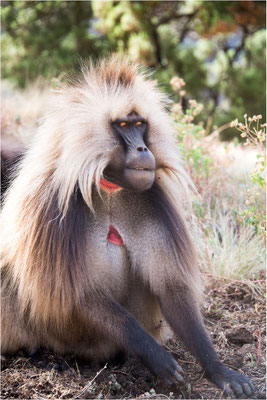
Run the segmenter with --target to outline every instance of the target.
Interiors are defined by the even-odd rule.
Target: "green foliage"
[[[182,156],[186,163],[193,181],[199,186],[197,190],[201,190],[200,183],[203,184],[206,179],[208,179],[213,163],[205,146],[201,146],[202,139],[205,138],[205,131],[202,123],[194,123],[194,119],[200,114],[203,108],[203,105],[198,103],[194,100],[189,100],[187,109],[183,112],[182,104],[182,100],[185,93],[184,87],[185,83],[182,78],[175,77],[169,82],[174,90],[179,93],[180,98],[180,102],[173,105],[172,110],[172,116],[175,122],[179,149]]]
[[[232,68],[228,69],[227,82],[223,84],[222,89],[225,96],[228,100],[231,107],[227,111],[227,115],[228,121],[236,117],[241,118],[244,113],[248,111],[250,115],[261,114],[266,122],[266,109],[265,105],[266,81],[265,71],[266,61],[266,33],[265,29],[261,29],[252,36],[248,38],[245,45],[246,53],[240,56],[239,62],[234,63]],[[224,133],[224,139],[229,138],[229,131]]]
[[[2,27],[3,31],[2,40],[2,77],[10,79],[22,86],[36,78],[40,75],[45,76],[54,76],[59,74],[63,71],[75,68],[79,62],[80,57],[87,57],[91,52],[99,56],[104,50],[103,40],[98,35],[90,31],[91,20],[93,16],[90,2],[56,1],[14,1],[2,2]]]
[[[207,206],[211,209],[216,206],[216,202],[218,202],[216,190],[212,181],[215,176],[215,186],[219,185],[230,184],[228,175],[224,176],[216,163],[216,159],[212,153],[210,143],[205,136],[205,131],[201,122],[195,123],[194,120],[202,110],[202,105],[193,100],[189,101],[189,108],[183,111],[181,104],[184,91],[184,81],[180,78],[176,77],[171,80],[171,84],[174,90],[180,94],[180,103],[174,104],[172,108],[173,118],[176,123],[178,144],[181,153],[186,163],[188,171],[200,194],[207,196],[207,188],[213,188],[212,193],[210,193],[209,204],[202,200],[196,197],[193,202],[195,214],[198,220],[202,222],[203,229],[207,234],[206,214],[207,216]],[[266,140],[266,123],[261,123],[262,115],[250,117],[244,114],[245,123],[238,122],[238,118],[230,123],[231,127],[236,127],[241,133],[241,138],[247,138],[243,146],[248,146],[257,149],[257,159],[255,167],[250,173],[249,177],[254,186],[247,187],[244,193],[245,201],[240,203],[232,208],[233,215],[236,222],[246,226],[249,225],[253,227],[256,234],[260,234],[265,242],[266,236],[266,221],[265,216],[264,201],[266,186],[266,154],[264,144]],[[224,180],[222,184],[219,179]]]
[[[215,276],[221,276],[231,279],[253,279],[261,274],[264,268],[265,242],[265,233],[266,229],[264,199],[264,177],[266,162],[263,143],[266,136],[266,124],[261,124],[261,115],[250,118],[245,117],[245,124],[239,123],[237,119],[231,123],[232,127],[236,127],[241,131],[241,135],[247,139],[245,144],[220,144],[216,131],[210,136],[205,136],[202,122],[195,122],[202,110],[202,106],[192,99],[188,104],[188,108],[184,109],[182,105],[185,92],[185,83],[182,78],[174,77],[170,83],[172,87],[176,92],[180,101],[172,106],[172,113],[175,123],[178,145],[186,166],[198,193],[194,195],[192,211],[190,215],[192,219],[191,227],[194,241],[198,251],[199,263],[201,270]],[[249,153],[248,147],[255,147],[258,152],[256,167],[250,174],[251,185],[243,174],[237,178],[231,175],[229,167],[233,161],[229,148],[234,152],[242,150],[243,161]],[[219,158],[219,147],[223,152]],[[252,287],[257,290],[253,282]]]
[[[207,135],[216,126],[223,125],[247,112],[251,115],[262,114],[265,119],[265,3],[256,1],[243,2],[237,1],[178,1],[174,2],[154,1],[66,1],[62,0],[46,1],[3,1],[1,6],[2,14],[2,76],[23,87],[40,75],[53,77],[77,68],[80,58],[93,58],[113,52],[123,52],[133,60],[155,69],[155,78],[161,82],[163,90],[169,92],[171,88],[169,82],[172,76],[177,75],[182,76],[187,83],[187,94],[182,98],[185,105],[191,97],[203,102],[205,113],[200,117],[205,122]],[[221,133],[224,139],[232,137],[236,131],[230,127]],[[180,100],[176,94],[175,101]]]

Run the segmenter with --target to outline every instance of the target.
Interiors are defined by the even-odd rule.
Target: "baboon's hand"
[[[236,396],[242,398],[246,397],[250,397],[255,389],[249,379],[245,376],[224,366],[225,365],[220,365],[219,368],[215,368],[214,373],[209,373],[208,378],[213,382],[221,389],[222,389],[225,396],[229,396],[232,398]]]
[[[160,345],[157,351],[151,352],[147,358],[143,360],[145,363],[154,374],[161,377],[166,380],[170,384],[180,384],[184,382],[183,378],[181,375],[183,372],[182,368],[178,364],[171,355],[164,350]]]

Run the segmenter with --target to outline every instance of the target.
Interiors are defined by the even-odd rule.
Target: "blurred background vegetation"
[[[266,41],[265,23],[266,7],[263,1],[123,1],[1,1],[2,23],[2,78],[9,81],[22,89],[41,76],[50,79],[54,77],[62,77],[62,73],[75,70],[79,66],[80,58],[94,58],[114,52],[123,52],[133,60],[152,68],[164,91],[171,92],[170,79],[174,76],[182,77],[186,83],[186,91],[183,97],[183,108],[187,108],[189,99],[195,99],[204,105],[203,110],[197,118],[203,121],[206,134],[236,118],[242,118],[243,114],[253,115],[261,114],[264,121],[266,117],[265,98],[265,51]],[[221,133],[222,138],[228,139],[236,135],[236,129],[228,128]],[[173,99],[178,100],[177,92]]]

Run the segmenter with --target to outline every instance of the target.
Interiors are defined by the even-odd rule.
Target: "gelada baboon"
[[[248,378],[227,368],[220,362],[204,328],[199,310],[198,289],[199,283],[194,250],[182,215],[183,201],[181,196],[187,189],[187,179],[178,155],[172,133],[172,126],[166,111],[167,97],[158,91],[154,82],[123,58],[113,58],[85,67],[81,78],[74,79],[57,92],[51,111],[19,167],[17,175],[8,191],[2,213],[2,261],[2,349],[4,353],[26,348],[32,353],[42,345],[62,354],[70,353],[90,359],[105,360],[120,351],[137,355],[153,373],[178,384],[183,381],[181,368],[169,353],[159,344],[162,339],[162,315],[174,331],[198,359],[208,378],[227,393],[234,391],[239,395],[251,395],[253,388]]]

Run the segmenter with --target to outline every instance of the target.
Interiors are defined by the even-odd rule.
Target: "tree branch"
[[[169,23],[172,20],[178,20],[185,17],[191,19],[197,14],[200,8],[199,8],[193,12],[189,14],[177,14],[166,16],[160,19],[158,23],[154,25],[157,27],[163,24]]]
[[[157,31],[157,27],[153,25],[152,26],[152,35],[155,47],[155,53],[157,61],[160,65],[162,64],[161,47],[160,39]]]

